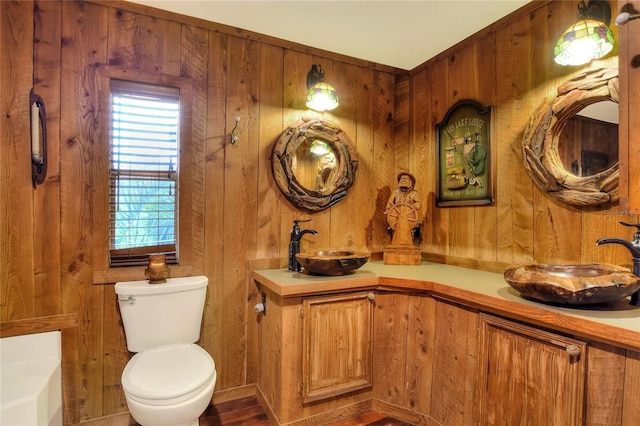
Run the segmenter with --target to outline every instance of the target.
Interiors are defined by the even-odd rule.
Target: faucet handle
[[[623,226],[635,227],[636,231],[633,238],[634,238],[633,244],[636,245],[640,244],[640,223],[636,224],[633,224],[621,221],[620,224],[625,225]]]
[[[301,222],[309,222],[312,220],[310,219],[295,219],[294,222],[295,226],[296,225]],[[639,224],[638,226],[640,226]]]
[[[633,224],[622,221],[620,221],[620,224],[631,227],[636,227],[638,233],[639,231],[640,233],[640,223],[636,224]]]

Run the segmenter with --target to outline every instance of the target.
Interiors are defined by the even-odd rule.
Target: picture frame
[[[491,106],[485,106],[472,99],[464,99],[453,105],[447,112],[441,123],[436,124],[437,148],[436,207],[444,207],[490,205],[494,203],[492,186],[491,169],[491,149],[490,138]]]

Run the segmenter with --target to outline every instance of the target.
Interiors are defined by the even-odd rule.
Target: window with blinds
[[[177,263],[177,223],[178,189],[180,96],[178,88],[158,86],[119,80],[111,80],[111,93],[110,196],[109,237],[111,266],[146,265],[150,253],[164,253],[170,263]]]

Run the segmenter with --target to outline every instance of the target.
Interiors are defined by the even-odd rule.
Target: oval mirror
[[[549,101],[541,104],[534,112],[524,133],[522,146],[525,168],[535,183],[553,197],[568,204],[578,206],[597,206],[617,201],[619,173],[617,120],[618,92],[618,69],[598,69],[588,71],[566,82],[559,87],[557,96]],[[614,118],[603,116],[605,109],[610,114],[615,109]]]
[[[303,118],[287,128],[280,136],[274,146],[272,154],[272,168],[274,179],[280,190],[293,205],[311,211],[323,210],[333,205],[345,197],[354,182],[358,163],[357,155],[347,135],[336,124],[315,118]]]

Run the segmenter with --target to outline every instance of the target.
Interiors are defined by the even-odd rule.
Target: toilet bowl
[[[210,402],[216,380],[216,372],[213,360],[206,351],[194,344],[177,344],[146,350],[135,355],[126,365],[122,375],[122,385],[131,415],[142,425],[173,426],[198,425],[197,419],[207,407]]]
[[[117,283],[116,290],[129,350],[136,353],[126,365],[122,374],[122,385],[131,416],[142,426],[198,426],[198,419],[210,403],[217,377],[214,360],[206,351],[195,343],[199,335],[207,283],[206,277],[168,279],[166,284],[150,284],[145,281]]]

